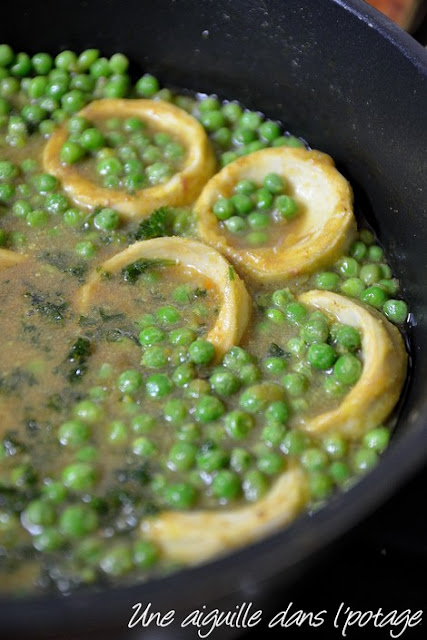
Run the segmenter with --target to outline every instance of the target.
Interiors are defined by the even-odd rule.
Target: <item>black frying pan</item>
[[[107,55],[123,50],[134,62],[136,74],[145,68],[158,75],[164,83],[241,100],[246,106],[264,111],[269,118],[278,119],[316,148],[329,152],[356,187],[356,202],[378,235],[401,282],[412,313],[411,339],[413,359],[412,376],[394,440],[377,468],[351,490],[311,517],[304,516],[288,529],[232,555],[164,579],[137,586],[94,593],[80,593],[65,599],[33,599],[0,603],[1,635],[5,638],[112,638],[153,637],[152,628],[127,630],[132,604],[141,601],[163,611],[175,609],[177,619],[198,606],[227,608],[252,599],[259,607],[279,583],[286,602],[286,591],[327,545],[352,527],[396,490],[427,458],[427,222],[425,182],[427,171],[427,60],[424,48],[360,0],[64,0],[45,0],[41,3],[23,0],[2,5],[0,41],[11,43],[17,50],[57,52],[63,48],[82,49],[95,45]],[[160,636],[178,638],[178,627],[166,628]],[[227,637],[223,629],[218,637]]]

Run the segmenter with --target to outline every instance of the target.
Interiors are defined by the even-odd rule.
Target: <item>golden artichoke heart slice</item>
[[[73,165],[68,166],[60,162],[60,151],[68,136],[66,125],[59,127],[53,134],[44,149],[43,162],[45,170],[54,175],[60,180],[64,189],[77,205],[88,208],[101,207],[112,207],[129,219],[142,219],[158,208],[165,205],[176,206],[188,205],[194,202],[206,182],[214,173],[216,164],[215,157],[206,133],[198,121],[183,110],[174,105],[163,102],[140,99],[103,99],[92,102],[77,114],[90,120],[114,117],[137,117],[159,130],[178,138],[186,148],[186,155],[182,169],[176,173],[165,183],[139,190],[134,194],[130,194],[123,190],[105,188],[96,184],[85,176]]]
[[[105,272],[113,274],[139,259],[158,259],[175,260],[177,264],[192,268],[206,276],[215,286],[220,299],[220,310],[215,324],[206,337],[213,343],[216,349],[216,355],[218,359],[234,345],[239,343],[250,319],[251,300],[243,282],[223,256],[213,248],[193,240],[176,237],[162,237],[135,243],[123,251],[117,254],[102,264],[89,278],[85,285],[80,289],[77,303],[80,312],[84,313],[89,308],[91,300],[94,295],[97,283]]]
[[[144,537],[153,541],[160,549],[165,557],[171,560],[188,564],[195,564],[207,560],[215,555],[250,543],[290,523],[303,508],[308,498],[307,480],[303,470],[296,466],[289,466],[288,470],[281,474],[267,494],[256,503],[228,510],[202,510],[189,512],[167,511],[141,523],[141,531]]]
[[[23,262],[27,259],[27,256],[23,254],[20,254],[14,251],[6,249],[0,249],[0,271],[7,268],[12,267]]]
[[[329,433],[339,433],[348,439],[358,438],[370,429],[374,428],[387,418],[399,399],[406,376],[407,366],[407,355],[403,339],[398,329],[381,314],[373,309],[365,307],[345,297],[331,292],[312,290],[299,296],[299,301],[310,307],[320,310],[338,322],[357,328],[360,332],[362,341],[361,347],[363,366],[361,377],[337,408],[301,422],[298,426],[305,431],[317,434]]]
[[[353,199],[351,187],[348,182],[337,170],[331,157],[319,151],[283,147],[260,150],[233,161],[219,172],[206,184],[195,205],[199,237],[205,242],[212,245],[234,262],[242,272],[261,282],[273,282],[283,279],[289,279],[314,271],[338,258],[352,239],[356,226],[352,205]],[[213,206],[219,197],[230,197],[234,186],[239,180],[248,179],[260,184],[268,173],[277,173],[285,179],[288,194],[295,198],[301,210],[298,222],[292,221],[292,230],[287,235],[286,231],[274,247],[236,248],[223,233],[218,220],[213,212]]]

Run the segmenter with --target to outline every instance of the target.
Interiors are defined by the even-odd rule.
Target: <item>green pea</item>
[[[192,468],[195,464],[197,452],[197,447],[193,444],[189,442],[185,442],[181,441],[173,445],[170,450],[168,456],[168,467],[175,471],[186,471]]]
[[[47,117],[47,112],[37,104],[31,105],[25,105],[22,109],[21,113],[24,120],[30,125],[35,126],[39,124],[43,120]]]
[[[214,391],[220,395],[227,396],[231,395],[237,392],[240,386],[240,382],[236,375],[232,372],[225,369],[217,369],[211,376],[209,380],[213,391]]]
[[[276,475],[282,471],[284,466],[284,461],[283,456],[276,452],[268,452],[258,457],[257,466],[260,471],[268,476]]]
[[[229,458],[226,452],[221,449],[217,448],[213,448],[208,450],[203,450],[203,448],[196,456],[196,463],[198,468],[203,471],[207,473],[212,473],[227,466]]]
[[[406,303],[401,300],[397,300],[391,299],[386,301],[383,305],[382,310],[385,315],[387,319],[396,324],[402,324],[406,321],[408,314],[408,307]]]
[[[283,400],[278,400],[269,404],[266,409],[265,414],[266,419],[275,423],[284,424],[288,421],[289,415],[289,410],[287,405]]]
[[[347,452],[348,448],[346,441],[339,435],[331,435],[325,437],[322,442],[322,446],[328,455],[333,458],[341,458],[345,456]]]
[[[0,201],[2,202],[6,202],[12,199],[15,194],[15,187],[10,183],[2,183],[4,184],[0,184]]]
[[[188,509],[192,507],[197,500],[197,492],[195,488],[189,484],[184,482],[180,483],[174,483],[169,485],[164,489],[163,496],[166,503],[169,506],[176,509]]]
[[[127,70],[129,65],[129,61],[127,57],[121,53],[116,53],[110,58],[109,63],[111,70],[116,74],[124,74]]]
[[[63,215],[64,223],[68,226],[74,227],[78,227],[82,225],[84,220],[85,215],[80,209],[70,208],[65,211]],[[95,247],[93,252],[95,254]],[[90,249],[89,252],[90,254]]]
[[[362,229],[359,234],[359,239],[367,245],[369,246],[373,244],[375,241],[375,237],[373,233],[370,230],[366,229]]]
[[[0,97],[5,98],[11,97],[15,95],[19,92],[20,86],[19,82],[16,78],[8,77],[0,80]]]
[[[364,282],[359,278],[349,278],[340,283],[340,291],[346,295],[350,297],[359,297],[364,290],[365,286]]]
[[[95,486],[97,479],[97,473],[95,468],[90,464],[82,462],[69,465],[65,467],[62,473],[62,480],[65,486],[73,491],[82,492],[89,491]]]
[[[85,153],[84,149],[77,143],[68,140],[68,141],[63,144],[60,151],[60,159],[62,163],[69,164],[73,164],[77,162],[84,157]]]
[[[108,575],[118,577],[130,572],[134,568],[133,559],[133,554],[131,548],[127,545],[123,543],[117,543],[109,549],[102,557],[100,561],[100,568]]]
[[[200,120],[203,126],[209,131],[216,131],[225,125],[225,118],[223,114],[219,111],[208,111],[201,114]]]
[[[337,270],[342,276],[346,278],[351,278],[359,276],[359,265],[356,259],[352,257],[347,256],[343,256],[343,257],[339,259],[335,266]]]
[[[392,296],[396,295],[399,290],[399,282],[397,279],[393,278],[391,279],[381,279],[378,283],[379,287],[380,285],[388,295]]]
[[[255,230],[260,230],[265,229],[269,227],[271,223],[271,219],[267,213],[259,212],[252,212],[247,216],[247,221],[250,227]]]
[[[307,344],[317,343],[321,343],[325,342],[328,338],[329,334],[329,329],[326,320],[320,319],[310,319],[302,328],[300,333],[302,337]]]
[[[324,290],[335,291],[338,286],[340,279],[339,275],[333,272],[320,272],[314,276],[314,285],[317,289]]]
[[[247,435],[254,425],[253,417],[249,414],[242,411],[236,410],[226,415],[224,422],[226,431],[229,436],[234,439],[244,439]]]
[[[134,543],[133,548],[133,564],[137,567],[141,569],[149,569],[158,562],[159,558],[159,552],[153,543],[149,541],[139,540]]]
[[[77,451],[75,457],[78,462],[94,462],[98,460],[99,456],[97,447],[90,445],[86,445],[88,446],[83,447]]]
[[[0,47],[0,67],[7,67],[11,65],[15,58],[15,55],[12,49],[9,45],[5,44],[1,44]]]
[[[294,397],[302,395],[305,391],[308,385],[307,378],[303,374],[299,373],[290,373],[285,375],[282,379],[282,383],[288,394]]]
[[[48,211],[54,214],[59,214],[63,213],[67,210],[69,205],[68,200],[63,194],[59,193],[48,193],[45,199],[45,205]]]
[[[272,303],[280,308],[285,309],[288,304],[294,300],[294,296],[290,290],[287,288],[285,289],[277,290],[273,293],[272,298]]]
[[[254,206],[252,201],[250,197],[243,193],[237,193],[232,196],[230,200],[233,206],[233,209],[240,215],[245,215],[249,213],[253,210]]]
[[[187,418],[188,412],[186,403],[182,400],[178,398],[173,398],[168,401],[165,405],[164,410],[164,414],[166,421],[173,422],[178,424],[183,422]]]
[[[307,359],[310,365],[316,369],[321,370],[326,370],[332,367],[335,361],[336,357],[334,349],[329,345],[325,343],[319,342],[310,345],[307,354]]]
[[[139,390],[142,386],[143,380],[142,376],[140,372],[134,369],[130,369],[121,373],[117,381],[117,385],[120,391],[127,394],[132,394]]]
[[[228,231],[234,234],[237,233],[241,233],[247,230],[247,224],[246,220],[239,216],[232,216],[225,221],[225,225]]]
[[[372,448],[366,448],[362,447],[357,449],[353,455],[351,460],[351,464],[354,471],[358,473],[364,473],[374,468],[378,462],[378,455],[376,451]]]
[[[249,245],[254,246],[259,246],[265,244],[268,240],[268,234],[264,232],[260,231],[255,231],[248,233],[246,237],[246,241]]]
[[[45,552],[49,552],[56,551],[62,547],[64,543],[64,540],[62,534],[54,528],[45,528],[42,532],[34,537],[33,542],[34,547],[39,551]]]
[[[60,504],[64,502],[67,495],[67,491],[61,482],[57,482],[51,481],[42,488],[42,493],[46,500],[52,503],[56,504]]]
[[[386,292],[379,286],[373,286],[369,287],[362,292],[359,297],[360,300],[380,310],[387,301],[388,297]]]
[[[64,111],[68,116],[80,110],[84,107],[86,103],[86,99],[85,94],[81,91],[77,89],[73,89],[65,94],[61,97],[61,106]]]
[[[272,322],[276,324],[283,324],[285,321],[285,317],[284,313],[280,310],[275,308],[268,308],[265,312],[266,317]]]
[[[161,398],[167,396],[171,392],[172,388],[172,383],[168,376],[164,374],[152,374],[147,378],[146,385],[146,392],[150,397],[155,398]]]
[[[151,440],[145,436],[140,436],[134,440],[131,444],[131,449],[134,454],[141,457],[152,457],[157,451],[157,447],[155,443]]]
[[[165,332],[161,329],[155,326],[148,326],[140,332],[139,337],[139,342],[144,346],[151,346],[158,343],[163,342],[166,336]]]
[[[172,379],[175,385],[179,387],[185,386],[189,384],[196,376],[193,363],[183,363],[177,367],[172,375]],[[209,388],[209,385],[206,386]]]
[[[219,110],[221,105],[220,104],[217,98],[213,96],[207,96],[209,97],[205,97],[200,101],[199,105],[199,109],[201,113],[205,113],[211,111],[217,111]]]
[[[206,365],[210,363],[213,359],[215,355],[215,349],[214,345],[210,342],[206,340],[198,338],[189,347],[189,356],[191,360],[196,364],[201,365]]]
[[[168,361],[168,355],[166,350],[159,346],[155,345],[147,348],[141,360],[141,364],[149,368],[161,368],[167,365]]]
[[[263,122],[259,127],[259,132],[260,136],[265,142],[270,143],[277,139],[280,135],[280,128],[279,124],[270,120]]]
[[[308,313],[306,308],[300,303],[296,302],[291,302],[286,305],[284,310],[285,316],[288,321],[292,324],[297,325],[301,324],[306,318]]]
[[[387,428],[383,426],[379,426],[367,432],[363,437],[363,445],[368,449],[372,449],[379,453],[383,452],[387,447],[389,443],[390,436],[390,432]]]
[[[221,110],[226,119],[231,123],[235,124],[240,120],[242,113],[242,108],[238,103],[234,102],[228,102],[222,106]]]
[[[28,55],[28,54],[20,52],[16,56],[13,63],[10,67],[10,73],[15,76],[22,77],[27,76],[31,73],[32,65],[31,60]]]
[[[196,419],[201,422],[206,423],[219,419],[225,412],[225,407],[222,401],[217,397],[209,395],[204,395],[196,402],[195,412],[194,414]]]
[[[336,340],[338,344],[352,351],[359,349],[361,345],[361,339],[359,331],[355,328],[350,326],[343,325],[338,328],[336,334]]]
[[[384,279],[388,279],[392,278],[392,271],[389,265],[385,263],[383,263],[379,265],[381,270],[382,278]]]
[[[27,528],[31,529],[32,526],[41,527],[45,527],[51,525],[53,525],[56,519],[56,515],[54,507],[50,504],[41,500],[34,500],[28,504],[22,515],[23,515],[24,522],[29,523]]]
[[[171,306],[165,306],[159,308],[156,313],[156,316],[159,321],[165,324],[174,324],[178,322],[181,318],[181,314],[179,312],[175,307]]]
[[[268,481],[264,474],[257,469],[251,469],[246,472],[243,478],[242,487],[245,498],[248,502],[256,502],[267,492],[269,485]]]
[[[0,116],[7,116],[9,113],[11,109],[11,106],[8,101],[3,98],[0,98]]]
[[[362,365],[359,359],[354,355],[350,353],[341,356],[337,359],[334,365],[334,375],[339,382],[350,385],[355,383],[359,379],[362,369]]]
[[[285,453],[296,456],[301,455],[303,451],[307,448],[308,444],[308,438],[305,434],[300,431],[294,430],[289,430],[285,435],[281,443],[280,447],[283,451]]]
[[[279,446],[283,440],[286,434],[286,430],[284,426],[280,422],[274,421],[264,427],[261,433],[261,440],[267,445],[272,447]]]
[[[382,277],[382,273],[379,265],[375,264],[366,264],[361,267],[360,270],[359,276],[367,286],[373,285],[379,281]]]
[[[90,429],[88,425],[79,420],[70,420],[61,425],[58,431],[58,439],[62,445],[77,447],[87,442],[90,437]]]
[[[303,467],[310,471],[320,471],[325,469],[327,465],[328,461],[328,456],[324,450],[312,447],[314,448],[309,448],[302,452],[300,460]]]
[[[252,455],[249,452],[242,448],[235,448],[231,450],[230,461],[230,466],[233,471],[240,473],[247,471],[250,467],[252,463],[253,459]]]
[[[235,472],[228,470],[220,470],[213,479],[212,484],[212,492],[219,500],[230,501],[234,500],[241,494],[241,485],[239,477]]]
[[[87,49],[82,52],[79,56],[77,60],[77,69],[81,72],[89,70],[91,66],[99,57],[99,50],[95,49]]]
[[[225,166],[236,159],[238,158],[237,153],[236,153],[232,151],[227,151],[221,155],[221,166]]]
[[[266,175],[263,181],[263,186],[271,192],[272,194],[277,195],[282,193],[285,188],[285,184],[283,178],[279,174],[271,173]]]
[[[341,485],[345,483],[348,479],[350,475],[350,470],[348,464],[339,460],[337,460],[332,462],[329,468],[329,475],[337,485]]]
[[[266,210],[270,209],[273,203],[273,196],[271,192],[267,188],[263,187],[263,188],[258,189],[254,195],[256,207],[261,210]]]
[[[263,383],[257,384],[247,388],[240,396],[239,403],[241,408],[251,413],[256,413],[264,409],[268,404],[277,400],[281,400],[283,396],[283,389],[278,384],[264,382]]]
[[[245,385],[253,385],[261,379],[261,372],[258,366],[252,363],[243,366],[240,371],[239,374],[240,381]]]
[[[98,212],[94,218],[94,224],[96,228],[105,231],[109,231],[117,229],[119,225],[120,221],[120,217],[119,213],[115,210],[109,208],[105,208]]]
[[[350,255],[354,258],[359,262],[360,262],[366,258],[368,251],[367,247],[364,243],[360,241],[355,241],[352,245],[350,249]]]
[[[267,357],[263,362],[263,368],[268,372],[274,375],[278,375],[282,373],[286,370],[287,366],[286,362],[283,358],[279,357]]]
[[[382,261],[384,256],[384,253],[382,248],[376,245],[373,245],[368,248],[368,260],[369,260],[374,263],[378,263]]]
[[[288,220],[293,219],[297,215],[298,211],[298,205],[296,201],[290,196],[286,195],[278,195],[275,200],[275,206],[278,211],[282,217]]]
[[[309,474],[309,490],[312,497],[317,500],[322,500],[328,497],[332,491],[333,487],[332,480],[327,473],[320,471],[315,471]]]
[[[81,133],[79,141],[80,146],[87,151],[93,152],[98,150],[105,146],[105,139],[103,135],[99,129],[92,127],[87,128]]]
[[[81,419],[81,420],[90,424],[94,424],[101,419],[103,412],[101,408],[98,405],[91,401],[83,400],[76,405],[74,409],[74,413],[76,417]]]
[[[153,76],[149,74],[144,74],[137,82],[135,86],[136,93],[141,97],[146,98],[150,98],[154,96],[159,90],[159,83],[157,79]]]

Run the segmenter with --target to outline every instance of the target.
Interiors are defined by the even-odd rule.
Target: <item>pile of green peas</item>
[[[243,179],[235,184],[231,198],[219,197],[213,207],[213,212],[221,223],[220,226],[238,238],[246,246],[259,246],[267,243],[274,232],[275,223],[292,220],[299,214],[298,205],[294,198],[285,194],[286,186],[284,178],[277,173],[269,173],[264,178],[262,186],[257,185],[253,180]]]
[[[399,325],[403,324],[408,316],[408,306],[403,300],[394,298],[399,291],[399,281],[393,277],[391,268],[385,260],[383,249],[375,243],[375,235],[368,229],[361,229],[357,238],[350,247],[349,254],[342,257],[334,264],[331,270],[316,273],[311,280],[312,288],[339,292],[352,298],[357,298],[362,302],[382,312],[388,320]]]
[[[170,91],[163,95],[157,79],[150,74],[144,74],[134,85],[128,73],[129,62],[127,57],[121,53],[114,54],[110,59],[101,56],[98,49],[88,49],[78,55],[70,50],[62,51],[55,57],[43,52],[37,53],[31,57],[23,52],[15,53],[9,45],[3,43],[0,47],[0,129],[5,128],[5,133],[1,134],[1,139],[8,144],[17,148],[25,146],[29,134],[37,130],[44,136],[50,136],[56,124],[61,123],[81,109],[92,100],[102,98],[116,98],[137,97],[155,99],[170,99]]]
[[[126,240],[116,234],[121,224],[120,213],[110,208],[100,209],[89,215],[71,204],[68,198],[62,191],[56,177],[50,174],[39,172],[38,162],[31,158],[26,158],[19,165],[6,160],[0,160],[0,204],[9,207],[13,215],[12,225],[4,224],[0,231],[0,246],[16,250],[23,249],[29,240],[28,231],[33,238],[34,232],[47,234],[47,238],[67,229],[84,232],[85,238],[77,241],[75,247],[76,256],[84,258],[94,258],[99,244],[101,234],[108,234],[108,243],[115,239],[120,243]]]
[[[66,123],[70,135],[60,150],[60,160],[66,164],[74,164],[85,158],[93,160],[93,170],[103,186],[109,188],[120,188],[132,193],[148,186],[153,186],[164,183],[177,171],[181,168],[185,153],[184,147],[167,133],[160,131],[151,133],[144,121],[136,117],[107,119],[102,127],[81,116],[74,116]]]
[[[272,120],[266,120],[261,113],[242,108],[240,104],[232,101],[223,103],[215,96],[199,95],[197,101],[192,106],[192,114],[197,117],[208,133],[214,143],[221,165],[224,166],[241,156],[269,147],[302,147],[306,146],[302,140],[288,133],[284,133],[280,124]]]
[[[291,406],[297,412],[304,412],[310,407],[306,396],[310,395],[311,405],[316,399],[322,403],[322,393],[327,399],[342,398],[358,380],[362,372],[361,351],[361,336],[356,328],[336,322],[331,323],[328,317],[320,311],[310,312],[306,306],[297,301],[289,289],[281,289],[262,297],[264,317],[257,325],[261,340],[269,340],[272,333],[280,335],[280,329],[286,337],[285,341],[279,340],[279,355],[271,355],[266,358],[263,365],[264,371],[271,376],[280,379],[287,392]]]

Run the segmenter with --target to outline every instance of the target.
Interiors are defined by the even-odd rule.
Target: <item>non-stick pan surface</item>
[[[278,585],[287,588],[326,546],[379,505],[427,459],[427,213],[426,209],[427,139],[427,65],[425,49],[360,0],[47,0],[42,3],[20,0],[2,5],[0,40],[24,51],[99,48],[107,55],[122,50],[134,63],[135,74],[147,68],[165,83],[239,100],[247,106],[264,111],[269,118],[278,119],[313,146],[331,154],[356,188],[356,202],[378,235],[401,282],[412,313],[410,337],[413,361],[412,375],[394,440],[377,468],[352,489],[315,514],[302,517],[290,528],[232,555],[200,567],[134,587],[90,593],[85,591],[64,599],[38,598],[0,603],[1,636],[7,639],[101,637],[105,640],[134,637],[127,625],[134,602],[152,603],[153,610],[176,610],[177,618],[198,606],[228,608],[247,600],[259,601]],[[157,632],[166,637],[179,637],[177,628]],[[140,627],[133,632],[146,638],[153,633]]]

